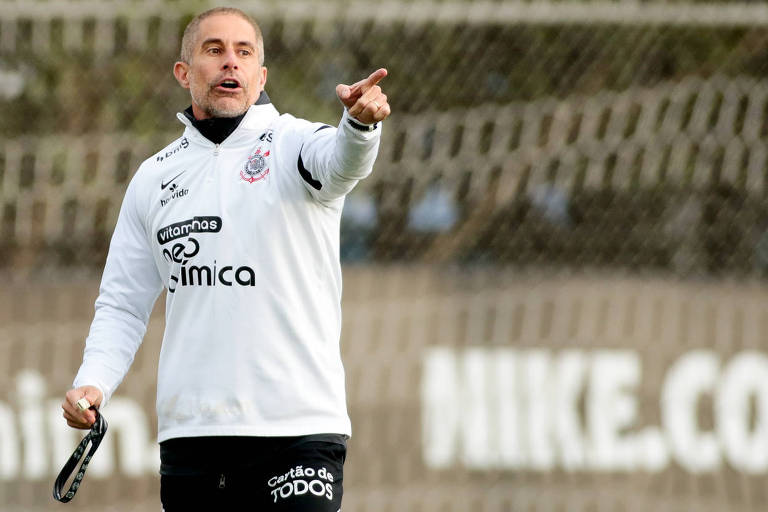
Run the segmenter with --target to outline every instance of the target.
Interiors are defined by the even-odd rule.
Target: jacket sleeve
[[[351,191],[358,181],[368,176],[372,171],[374,162],[378,152],[382,122],[377,123],[375,129],[368,131],[366,126],[362,125],[350,116],[345,108],[339,127],[335,129],[329,126],[316,123],[312,124],[303,132],[297,165],[299,173],[307,190],[320,202],[330,202],[343,197]]]
[[[95,314],[86,343],[82,364],[74,381],[74,386],[93,385],[100,389],[104,396],[102,405],[108,401],[126,374],[143,339],[150,314],[163,285],[153,258],[143,216],[139,212],[136,181],[135,177],[127,189],[111,241],[98,297],[95,303]]]

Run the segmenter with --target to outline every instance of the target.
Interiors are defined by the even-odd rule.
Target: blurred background
[[[346,469],[344,509],[358,511],[462,511],[515,512],[753,511],[767,508],[768,442],[768,213],[766,171],[768,160],[768,5],[762,2],[614,1],[264,1],[229,1],[256,17],[264,30],[269,94],[279,111],[336,125],[341,112],[333,87],[359,80],[380,66],[390,71],[382,84],[392,106],[374,173],[348,197],[343,217],[344,314],[342,344],[353,429]],[[170,74],[185,23],[215,2],[159,0],[0,0],[0,510],[38,512],[59,507],[49,496],[53,479],[82,434],[66,428],[58,406],[79,365],[112,229],[127,184],[139,164],[179,136],[183,127],[174,117],[190,100]],[[82,511],[160,511],[154,399],[156,362],[163,329],[161,296],[132,370],[104,413],[111,427],[75,501]]]

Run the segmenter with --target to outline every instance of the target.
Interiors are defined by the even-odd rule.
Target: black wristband
[[[377,127],[379,123],[375,123],[371,125],[365,125],[357,122],[350,117],[348,117],[347,120],[350,125],[357,130],[365,132],[369,132],[374,131]]]
[[[92,407],[96,414],[96,419],[89,432],[82,440],[57,477],[54,484],[53,491],[53,497],[58,501],[64,503],[68,502],[73,498],[80,486],[89,463],[101,442],[107,430],[108,424],[101,414],[96,409]],[[62,491],[66,482],[77,466],[82,457],[83,461],[69,489],[63,496]],[[90,441],[91,445],[86,456],[85,452]]]

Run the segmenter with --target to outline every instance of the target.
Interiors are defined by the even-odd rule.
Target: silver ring
[[[381,108],[381,107],[376,101],[372,101],[372,102],[375,106],[376,104],[377,110]]]
[[[80,399],[76,402],[76,404],[77,408],[81,411],[85,411],[91,407],[91,405],[88,400],[84,397]]]

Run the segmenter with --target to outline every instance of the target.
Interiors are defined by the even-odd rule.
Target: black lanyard
[[[93,409],[96,414],[96,419],[89,432],[82,440],[59,474],[54,483],[53,494],[54,499],[63,503],[67,503],[73,498],[81,484],[86,470],[91,459],[101,442],[107,430],[108,425],[106,421],[103,417],[97,410]],[[81,458],[84,459],[68,491],[62,497],[62,489],[66,482],[77,466]],[[90,441],[91,446],[84,458],[83,456]]]

